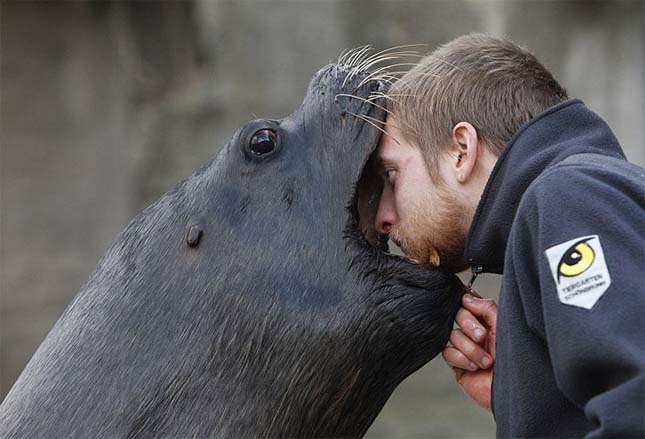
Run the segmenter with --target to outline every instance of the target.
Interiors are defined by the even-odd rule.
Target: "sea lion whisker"
[[[380,57],[382,58],[372,60],[372,61],[364,63],[357,67],[358,71],[367,71],[374,66],[387,61],[406,59],[410,57],[409,55],[391,55],[393,56]],[[377,73],[383,71],[387,72],[387,69],[392,68],[390,67],[395,66],[398,64],[389,65],[380,67],[376,72]],[[371,74],[375,72],[367,72]]]
[[[376,63],[382,62],[391,58],[391,57],[398,58],[422,58],[424,55],[414,51],[402,51],[398,52],[394,52],[378,55],[380,56],[371,56],[365,59],[365,60],[361,66],[362,69],[365,69],[367,65],[372,65]]]
[[[357,89],[363,85],[370,79],[376,76],[380,73],[389,74],[390,71],[388,70],[394,67],[407,66],[418,66],[418,63],[396,63],[391,65],[381,67],[376,69],[360,82],[356,88]]]
[[[384,71],[384,70],[387,71],[387,69],[390,69],[394,67],[405,66],[413,66],[411,67],[417,66],[420,64],[418,63],[397,63],[393,64],[381,67],[373,71],[375,72]]]
[[[407,70],[399,70],[397,71],[387,71],[386,73],[390,75],[402,75],[408,72]],[[440,77],[442,76],[437,74],[426,72],[422,72],[418,73],[420,76],[435,77]]]
[[[352,60],[357,56],[360,51],[365,50],[366,47],[369,47],[369,45],[360,45],[362,46],[358,46],[351,50],[348,56],[345,60],[346,65],[350,65],[351,67]]]
[[[389,114],[391,114],[391,111],[380,105],[374,103],[372,100],[363,98],[362,97],[351,94],[350,94],[340,93],[342,94],[338,94],[334,97],[343,96],[357,99],[370,104],[384,111]]]
[[[397,66],[401,64],[408,64],[406,63],[399,63],[395,64],[381,67],[376,69],[372,72],[357,85],[356,89],[358,89],[371,79],[378,76],[380,73],[387,75],[388,71],[389,68]]]
[[[368,70],[372,66],[379,63],[390,60],[395,59],[399,59],[412,58],[416,57],[419,58],[424,56],[417,52],[409,51],[402,51],[400,52],[394,52],[381,55],[377,57],[373,56],[368,57],[363,63],[359,65],[360,70]]]
[[[384,99],[389,100],[398,104],[400,104],[400,102],[392,97],[388,96],[388,95],[382,92],[373,92],[368,96],[368,100],[375,99]]]
[[[390,126],[400,129],[402,128],[398,126],[373,117],[371,116],[365,115],[361,115],[362,117],[370,120],[376,123],[379,123],[385,126]]]
[[[357,64],[359,59],[367,52],[373,49],[371,45],[365,45],[355,52],[352,57],[350,57],[347,61],[347,65],[351,67],[355,67]]]
[[[391,101],[396,103],[400,103],[400,101],[394,98],[401,97],[415,97],[418,95],[414,94],[395,94],[385,93],[381,91],[377,90],[375,91],[374,91],[369,95],[368,99],[375,98],[383,98]]]
[[[385,126],[391,126],[400,130],[402,129],[401,127],[390,122],[386,122],[379,119],[377,119],[373,117],[365,115],[362,115],[366,118],[374,122],[383,124]]]
[[[386,82],[391,85],[393,81],[392,81],[390,76],[390,78],[388,78],[387,72],[373,72],[375,73],[371,73],[366,77],[355,87],[354,91],[358,90],[359,89],[365,84],[373,80],[378,82],[381,78],[382,79]]]
[[[352,80],[359,72],[360,70],[357,68],[359,67],[353,67],[345,78],[342,84],[341,89],[343,89],[348,81]],[[353,89],[356,90],[357,90],[357,88]]]
[[[341,86],[341,89],[343,89],[348,81],[352,80],[355,75],[358,74],[359,71],[357,67],[355,67],[351,69],[349,73],[345,78]],[[359,89],[357,88],[353,89],[355,90]]]
[[[389,97],[415,97],[418,95],[414,94],[404,94],[396,93],[398,94],[383,93]],[[377,93],[382,93],[383,92],[379,92]],[[376,93],[378,92],[374,92]]]
[[[370,79],[371,80],[382,81],[386,82],[391,85],[396,82],[407,86],[408,82],[400,76],[393,76],[396,75],[404,75],[408,71],[395,71],[393,72],[388,72],[382,73]],[[437,78],[441,76],[429,73],[419,73],[418,76],[426,77],[430,77]]]
[[[349,80],[358,72],[355,66],[355,63],[360,54],[366,50],[369,50],[369,46],[365,46],[360,50],[359,50],[346,61],[346,66],[350,67],[350,71],[345,77],[341,86],[341,89],[344,88],[348,80]]]
[[[384,82],[390,85],[394,84],[394,82],[398,81],[400,78],[393,76],[388,75],[384,72],[382,72],[378,75],[368,79],[366,77],[366,79],[365,83],[370,82]],[[358,85],[354,90],[355,91],[359,89]]]
[[[342,88],[357,74],[361,71],[366,70],[372,66],[383,62],[410,57],[421,57],[422,55],[415,51],[394,51],[399,48],[420,46],[424,44],[414,45],[410,45],[396,46],[392,48],[386,49],[371,55],[368,54],[374,49],[371,45],[365,45],[341,54],[339,58],[339,63],[341,62],[347,66],[352,67],[349,73],[345,78],[342,84]],[[404,65],[416,65],[416,63],[398,63],[376,70],[379,72],[392,67]],[[367,81],[361,83],[362,86]]]
[[[404,59],[408,57],[406,56],[385,56],[387,57],[383,57],[367,62],[367,61],[361,65],[359,66],[359,70],[368,70],[373,66],[382,62],[388,61],[396,59]]]
[[[360,50],[361,50],[367,46],[359,46],[352,48],[348,49],[344,55],[343,60],[343,64],[347,65],[350,59]]]
[[[368,101],[370,101],[374,99],[384,99],[384,100],[392,102],[398,105],[402,105],[400,101],[384,93],[380,92],[376,93],[373,93],[368,96]],[[390,110],[388,110],[389,112],[392,116],[396,117],[396,115]]]
[[[380,51],[372,55],[370,58],[375,58],[384,55],[391,55],[393,51],[406,48],[423,46],[427,47],[427,44],[422,43],[420,44],[411,44],[394,46]],[[418,53],[415,51],[410,51],[416,53]]]
[[[343,64],[344,62],[344,60],[351,49],[348,49],[346,48],[342,50],[337,60],[336,64]]]
[[[400,142],[390,134],[380,127],[371,121],[362,116],[352,112],[348,111],[346,111],[346,113],[354,116],[359,119],[363,120],[363,121],[368,123],[380,131],[384,134],[390,137],[393,141],[399,145],[400,145]]]
[[[360,52],[365,50],[371,46],[366,45],[364,46],[359,46],[355,48],[349,49],[343,56],[342,63],[339,59],[339,63],[348,67],[353,67],[354,60],[358,56]]]
[[[370,120],[373,122],[378,123],[383,125],[387,125],[388,124],[384,121],[367,115],[362,114],[358,114],[346,111],[348,112],[346,113],[352,114],[358,117],[360,116],[360,117],[365,119]]]
[[[369,80],[365,82],[373,82],[371,81],[380,82],[384,82],[390,85],[392,85],[400,79],[401,78],[399,78],[395,76],[391,76],[384,73],[382,73],[370,79]]]
[[[372,61],[370,60],[376,59],[381,56],[387,56],[391,54],[387,52],[391,49],[384,49],[369,56],[365,61],[367,63]]]
[[[379,91],[370,94],[367,100],[369,103],[373,99],[384,99],[389,100],[399,105],[402,105],[399,101],[384,93]],[[410,132],[414,135],[418,137],[418,133],[416,129],[408,123],[404,122],[405,128],[390,122],[381,122],[385,125],[388,125],[396,128],[402,131]],[[390,110],[386,110],[389,116],[388,121],[390,117],[398,120],[397,114]]]
[[[361,69],[361,65],[368,59],[372,57],[371,56],[370,53],[374,50],[374,46],[369,46],[367,50],[363,51],[357,59],[355,59],[355,66],[358,71],[362,70]]]
[[[348,65],[353,67],[343,82],[342,87],[344,87],[348,81],[354,78],[360,71],[364,70],[362,66],[365,64],[366,60],[372,57],[367,57],[369,53],[374,48],[371,46],[366,46],[357,52],[356,56],[352,57]]]

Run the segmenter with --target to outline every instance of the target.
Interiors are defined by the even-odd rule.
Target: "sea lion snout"
[[[354,67],[341,64],[330,64],[319,70],[312,80],[305,100],[309,99],[332,100],[337,114],[344,118],[356,115],[361,116],[368,116],[384,104],[384,98],[374,93],[384,94],[388,87],[387,83],[378,79],[370,80],[370,73],[358,70]],[[382,121],[381,116],[371,116],[378,121]]]

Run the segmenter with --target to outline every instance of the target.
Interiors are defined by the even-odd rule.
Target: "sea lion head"
[[[447,341],[463,287],[454,275],[387,253],[386,239],[376,234],[372,225],[379,182],[364,169],[378,142],[386,110],[381,94],[387,85],[351,64],[327,65],[314,76],[301,107],[283,119],[261,119],[248,122],[235,133],[217,157],[165,194],[126,227],[26,368],[0,410],[5,437],[22,434],[61,437],[71,434],[90,437],[357,437],[364,434],[398,383],[439,353]]]

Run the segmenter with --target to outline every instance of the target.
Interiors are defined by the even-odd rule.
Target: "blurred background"
[[[507,37],[533,50],[574,97],[580,97],[611,124],[631,161],[644,166],[644,1],[236,1],[196,0],[192,1],[90,2],[1,2],[0,7],[0,137],[1,154],[0,233],[0,399],[4,397],[36,348],[92,271],[112,240],[133,216],[214,155],[243,122],[259,117],[283,117],[298,108],[312,74],[336,57],[344,49],[370,43],[379,49],[402,44],[427,43],[429,49],[467,32],[482,31]],[[473,405],[453,382],[451,371],[438,358],[401,384],[368,433],[368,438],[494,437],[493,416]],[[483,296],[497,297],[500,280],[493,276],[482,276],[475,285]]]

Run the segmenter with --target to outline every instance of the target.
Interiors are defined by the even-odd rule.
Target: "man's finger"
[[[462,353],[458,350],[453,347],[449,346],[442,351],[442,356],[445,362],[454,369],[456,368],[473,371],[480,369],[475,363],[471,361]]]
[[[493,333],[496,327],[497,313],[497,305],[493,299],[479,299],[469,294],[464,294],[462,301],[463,307],[472,313],[476,317],[481,318],[488,327],[493,329]]]
[[[450,342],[453,348],[457,350],[467,358],[469,362],[473,362],[483,369],[486,369],[493,365],[493,359],[483,348],[468,337],[459,329],[454,329],[451,333],[450,338]]]
[[[460,308],[457,314],[456,319],[457,323],[465,334],[476,342],[481,343],[485,341],[486,335],[486,330],[482,324],[479,321],[471,312],[464,308]]]
[[[466,286],[466,288],[465,293],[469,294],[477,298],[483,298],[482,296],[470,287]]]

